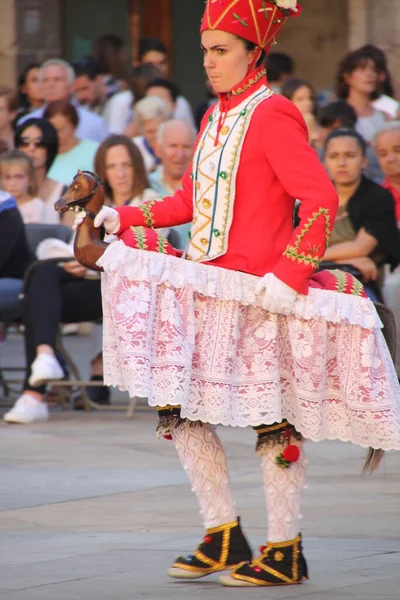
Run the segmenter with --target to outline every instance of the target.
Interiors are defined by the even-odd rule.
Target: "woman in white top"
[[[123,135],[112,135],[103,142],[99,147],[95,157],[95,172],[103,181],[107,203],[112,206],[121,206],[126,205],[139,206],[146,201],[157,199],[157,193],[150,188],[144,163],[141,153],[131,139]],[[164,228],[158,231],[163,235],[168,237],[169,229]]]
[[[0,187],[6,191],[15,198],[24,223],[26,224],[37,223],[45,223],[45,204],[37,195],[37,189],[34,166],[32,160],[22,152],[18,150],[12,150],[0,156]]]
[[[378,72],[374,61],[366,50],[360,49],[349,53],[342,60],[339,65],[336,84],[338,97],[344,100],[354,108],[357,114],[358,119],[356,125],[356,129],[363,137],[369,146],[372,142],[375,134],[382,126],[385,122],[387,118],[384,113],[374,107],[371,98],[378,85]]]
[[[56,130],[50,122],[44,119],[36,118],[32,118],[27,120],[17,128],[15,135],[15,147],[31,158],[34,164],[36,184],[37,185],[38,195],[44,203],[45,207],[45,223],[56,224],[60,222],[60,213],[55,211],[54,204],[62,195],[65,187],[63,183],[50,178],[47,175],[57,155],[59,144]],[[62,223],[69,226],[72,225],[73,219],[72,213],[66,213],[61,218]]]
[[[68,186],[72,183],[72,181],[78,170],[86,170],[93,171],[94,156],[98,147],[98,143],[88,139],[82,140],[77,137],[76,133],[79,123],[79,118],[78,113],[74,105],[67,100],[56,100],[48,104],[44,113],[43,117],[49,121],[53,125],[57,132],[59,144],[58,153],[52,166],[49,172],[50,177]]]
[[[133,138],[133,141],[139,149],[143,158],[147,174],[156,169],[160,162],[155,152],[154,148],[157,141],[158,128],[164,122],[170,119],[172,115],[172,111],[170,106],[165,101],[158,97],[145,97],[135,105],[135,119],[140,135]]]

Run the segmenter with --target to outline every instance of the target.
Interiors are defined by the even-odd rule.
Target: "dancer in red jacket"
[[[110,245],[99,262],[103,269],[105,382],[128,389],[131,396],[145,396],[160,412],[159,432],[173,441],[199,502],[207,535],[192,555],[178,558],[168,573],[174,578],[193,579],[229,569],[233,572],[220,582],[233,586],[262,586],[302,583],[308,576],[299,533],[300,500],[305,478],[304,438],[319,440],[337,438],[376,448],[400,448],[397,380],[374,308],[355,279],[340,273],[314,275],[323,256],[337,210],[337,194],[309,143],[305,121],[292,103],[269,89],[262,60],[287,19],[301,13],[296,0],[208,0],[201,28],[204,65],[219,100],[204,116],[191,167],[184,177],[182,190],[163,200],[146,203],[140,207],[103,208],[94,222],[121,239]],[[262,458],[268,518],[268,542],[254,561],[233,505],[224,449],[214,428],[215,424],[255,427],[258,435],[257,449]],[[189,241],[183,257],[153,234],[153,228],[173,226],[193,221]],[[301,200],[300,224],[293,232],[292,217],[295,199]]]

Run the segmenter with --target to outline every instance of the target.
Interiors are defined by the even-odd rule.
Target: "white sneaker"
[[[28,381],[30,386],[35,387],[39,386],[46,382],[46,381],[62,379],[64,377],[64,373],[59,363],[53,354],[42,353],[37,356],[31,366],[31,374]]]
[[[28,393],[25,393],[18,399],[12,409],[3,416],[3,420],[8,423],[25,424],[48,420],[49,416],[49,413],[47,404],[38,400]]]

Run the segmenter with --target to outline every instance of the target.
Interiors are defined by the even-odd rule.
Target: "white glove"
[[[86,212],[82,210],[76,213],[74,218],[74,222],[72,226],[72,228],[75,232],[80,225],[84,222],[84,220],[86,217]]]
[[[261,278],[256,287],[256,293],[260,293],[265,289],[264,297],[262,303],[263,308],[270,313],[277,313],[287,315],[291,314],[297,296],[297,292],[283,282],[272,273],[268,273]]]

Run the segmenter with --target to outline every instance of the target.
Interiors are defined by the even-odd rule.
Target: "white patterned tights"
[[[226,456],[223,446],[213,427],[206,424],[185,422],[173,430],[172,436],[181,462],[188,476],[199,503],[205,529],[210,529],[236,520],[236,514],[230,488]],[[302,448],[299,460],[286,469],[277,465],[275,461],[283,446],[265,448],[262,460],[268,520],[268,541],[275,542],[286,541],[295,538],[299,531],[299,514],[302,490],[304,485],[306,459]],[[302,442],[292,442],[301,447]]]

